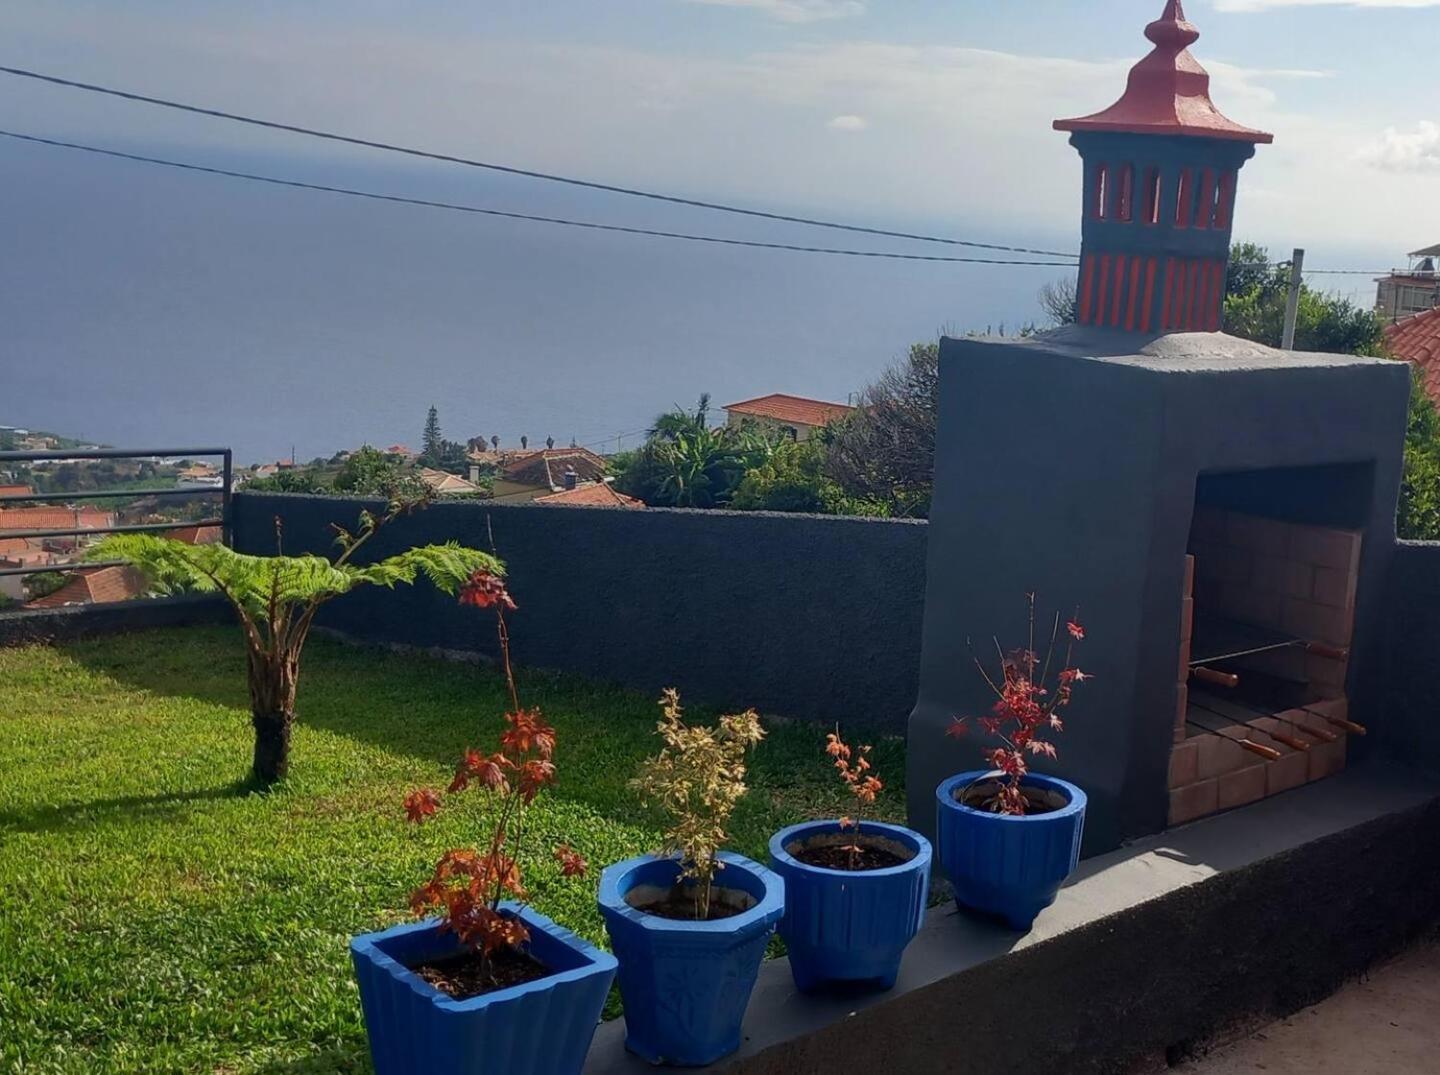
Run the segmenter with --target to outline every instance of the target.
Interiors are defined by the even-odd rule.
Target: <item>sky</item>
[[[241,460],[325,454],[361,443],[414,443],[432,402],[448,436],[554,437],[613,451],[662,410],[709,390],[719,404],[779,390],[844,401],[917,339],[1039,319],[1036,290],[1064,270],[887,262],[693,245],[372,203],[183,173],[0,139],[1,223],[7,236],[0,268],[0,420],[128,445],[204,440],[233,444]],[[1007,4],[926,0],[503,0],[422,3],[129,0],[124,4],[10,0],[0,12],[0,63],[240,112],[597,181],[873,226],[1057,250],[1078,248],[1079,160],[1049,121],[1099,110],[1117,98],[1162,0],[1028,0]],[[1235,233],[1282,254],[1301,245],[1314,268],[1382,268],[1439,239],[1440,111],[1431,45],[1440,37],[1440,0],[1190,0],[1216,103],[1233,119],[1277,134],[1243,171]],[[0,128],[228,168],[521,212],[779,242],[925,253],[964,252],[667,206],[261,130],[0,76]],[[1368,279],[1318,276],[1311,282],[1371,301]]]

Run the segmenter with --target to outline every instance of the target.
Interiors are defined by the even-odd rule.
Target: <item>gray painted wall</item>
[[[1430,771],[1440,772],[1440,694],[1436,688],[1440,675],[1440,573],[1440,543],[1399,542],[1394,550],[1388,578],[1380,644],[1382,652],[1377,664],[1380,674],[1364,684],[1364,699],[1355,703],[1358,711],[1385,715],[1375,730],[1378,745],[1388,754]]]
[[[674,684],[690,700],[809,719],[868,724],[899,732],[915,700],[928,526],[923,522],[707,511],[597,509],[443,502],[389,525],[370,547],[379,556],[413,545],[452,539],[488,550],[491,531],[519,606],[510,629],[519,663],[578,672],[650,691]],[[357,592],[331,604],[320,623],[353,636],[383,642],[494,652],[493,622],[422,584],[389,592]],[[273,553],[275,516],[283,518],[285,552],[331,552],[331,522],[353,527],[361,502],[336,498],[242,493],[235,497],[235,547],[243,552]]]

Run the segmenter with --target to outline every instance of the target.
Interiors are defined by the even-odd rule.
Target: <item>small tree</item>
[[[502,950],[518,950],[530,935],[521,919],[502,910],[501,903],[508,895],[523,901],[527,894],[520,874],[525,812],[542,789],[555,782],[556,733],[537,708],[522,707],[513,670],[505,612],[517,608],[499,576],[480,570],[461,587],[460,602],[464,605],[495,610],[503,670],[511,705],[496,753],[489,754],[469,748],[460,761],[448,790],[452,795],[475,785],[501,798],[500,809],[485,842],[486,850],[462,849],[447,851],[436,864],[431,879],[412,893],[410,906],[416,915],[439,912],[442,929],[452,932],[481,959],[482,978],[493,985],[493,957]],[[408,818],[417,824],[434,814],[442,801],[439,792],[424,787],[408,793],[403,804]],[[583,857],[565,843],[551,851],[565,877],[582,876],[588,867]]]
[[[1048,681],[1056,655],[1062,616],[1056,612],[1047,651],[1042,659],[1035,649],[1035,594],[1028,594],[1029,630],[1025,647],[1005,653],[995,639],[1000,659],[1000,679],[993,679],[977,656],[973,662],[997,699],[989,714],[976,721],[987,734],[999,740],[1000,745],[984,751],[984,757],[1000,778],[1000,791],[989,805],[994,812],[1010,815],[1025,815],[1029,808],[1021,786],[1028,771],[1028,757],[1034,755],[1056,758],[1056,748],[1043,735],[1064,730],[1060,710],[1069,706],[1074,686],[1091,678],[1072,663],[1074,645],[1086,637],[1078,615],[1065,623],[1066,647],[1053,689]],[[955,718],[946,733],[959,738],[969,732],[969,718]]]
[[[834,759],[834,765],[842,781],[855,800],[854,816],[841,817],[839,824],[842,831],[854,830],[854,837],[849,845],[845,847],[852,869],[856,869],[861,849],[860,840],[865,809],[873,806],[884,785],[869,760],[873,749],[872,745],[862,745],[856,752],[842,739],[837,725],[836,731],[827,735],[826,753]]]
[[[333,486],[336,491],[358,497],[377,497],[412,504],[424,502],[431,496],[431,490],[417,475],[393,456],[388,455],[369,445],[364,445],[349,456],[334,479]]]
[[[422,435],[422,445],[421,462],[428,466],[438,467],[441,459],[443,448],[443,440],[436,407],[432,405],[428,411]]]
[[[684,723],[678,691],[667,687],[660,702],[662,717],[656,728],[665,745],[660,754],[643,763],[640,776],[630,783],[644,798],[670,815],[660,854],[677,857],[681,867],[677,887],[694,881],[695,918],[702,921],[709,917],[715,873],[723,866],[717,855],[727,839],[726,824],[746,789],[745,754],[765,737],[758,716],[753,710],[720,717],[718,728],[692,727]]]
[[[886,513],[899,517],[925,517],[929,514],[933,483],[939,392],[939,342],[913,344],[904,360],[892,367],[862,393],[859,409],[837,424],[828,442],[825,470],[850,499],[885,506]]]
[[[383,526],[414,506],[394,501],[383,516],[362,511],[356,532],[335,526],[340,553],[333,561],[314,555],[266,557],[240,554],[221,544],[193,545],[149,534],[114,534],[91,549],[91,559],[131,561],[157,593],[219,592],[235,609],[246,641],[248,685],[255,738],[252,775],[264,787],[286,777],[302,651],[319,609],[335,598],[363,586],[412,584],[420,573],[445,593],[455,593],[476,571],[502,575],[503,567],[492,555],[451,542],[415,548],[373,563],[356,564],[353,558]]]

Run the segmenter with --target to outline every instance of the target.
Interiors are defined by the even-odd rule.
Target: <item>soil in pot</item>
[[[902,865],[913,857],[908,848],[898,842],[875,836],[832,833],[811,838],[786,847],[786,851],[796,860],[813,867],[850,872],[861,872],[892,868]]]
[[[698,914],[696,901],[685,892],[673,892],[667,896],[635,905],[642,912],[673,920],[683,920],[696,921],[702,920]],[[743,908],[736,907],[712,898],[709,909],[709,913],[703,920],[710,921],[722,920],[742,913]]]
[[[457,1000],[464,1000],[543,978],[552,973],[550,969],[527,953],[505,948],[490,958],[488,977],[479,954],[468,951],[410,967],[415,974],[442,992]]]
[[[956,791],[954,797],[957,802],[974,810],[1000,814],[999,801],[1000,781],[987,780]],[[1033,816],[1051,813],[1062,809],[1069,805],[1069,799],[1055,790],[1021,785],[1021,791],[1026,807],[1025,816]]]
[[[683,883],[666,888],[650,885],[639,885],[624,896],[627,903],[640,912],[678,921],[717,921],[738,915],[754,906],[756,901],[746,893],[738,889],[724,888],[717,885],[712,888],[708,915],[703,920],[697,912],[696,885]]]

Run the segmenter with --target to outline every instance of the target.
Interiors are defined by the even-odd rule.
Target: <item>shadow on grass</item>
[[[373,1072],[367,1047],[363,1043],[354,1047],[330,1047],[307,1057],[286,1061],[272,1061],[255,1069],[257,1075],[369,1075]]]
[[[317,637],[307,647],[298,698],[297,745],[310,729],[318,729],[390,752],[450,767],[469,746],[481,748],[497,739],[508,703],[502,677],[490,666],[453,662]],[[638,809],[638,800],[626,785],[642,758],[657,752],[654,698],[612,684],[554,671],[524,668],[518,671],[523,701],[541,707],[560,730],[560,778],[554,796],[611,816],[627,816]],[[188,698],[238,711],[235,719],[249,721],[242,638],[233,628],[162,629],[64,646],[67,656],[96,673],[151,694]],[[748,816],[762,817],[813,814],[820,801],[844,810],[822,751],[822,731],[812,726],[782,722],[770,727],[770,737],[750,765],[752,791],[736,820],[742,829]],[[903,754],[894,745],[879,743],[878,757],[896,802],[902,801]],[[707,722],[715,715],[708,706],[687,707],[691,718]]]
[[[31,810],[0,811],[0,831],[39,833],[63,832],[72,828],[91,825],[109,815],[123,816],[127,821],[142,817],[162,820],[196,802],[223,800],[266,792],[247,777],[225,785],[186,792],[150,795],[139,795],[87,800],[59,806],[46,806]]]

